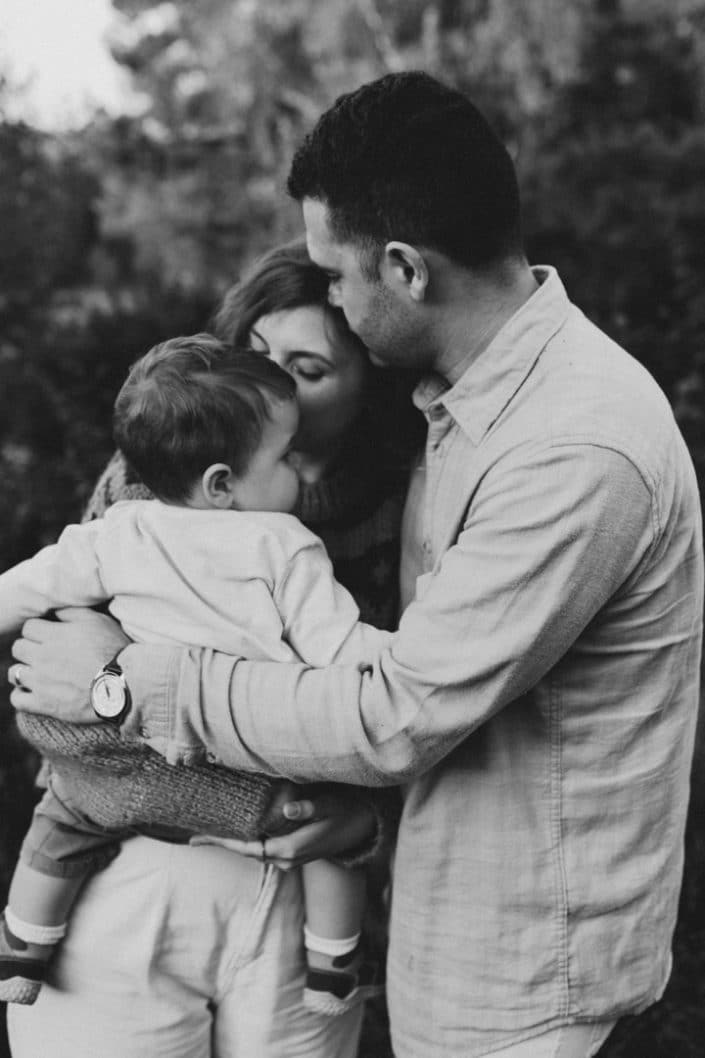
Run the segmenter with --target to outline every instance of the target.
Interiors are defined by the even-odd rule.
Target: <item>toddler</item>
[[[100,519],[66,528],[57,542],[0,576],[0,632],[12,631],[28,618],[62,606],[98,604],[110,599],[109,610],[133,640],[194,645],[252,659],[302,661],[313,666],[369,664],[389,644],[391,635],[358,621],[359,611],[351,595],[336,581],[322,542],[289,513],[297,500],[299,481],[289,456],[299,421],[292,378],[262,354],[233,351],[210,335],[202,334],[159,344],[134,365],[115,403],[115,441],[157,499],[118,502]],[[0,934],[0,999],[31,1004],[37,997],[52,950],[66,932],[68,915],[85,879],[114,855],[115,842],[130,832],[108,831],[86,817],[59,769],[53,767],[48,789],[35,812],[13,880]],[[364,873],[317,860],[303,868],[306,915],[305,938],[308,966],[304,1001],[319,1013],[338,1014],[380,990],[361,981],[362,950],[359,942],[365,883]]]

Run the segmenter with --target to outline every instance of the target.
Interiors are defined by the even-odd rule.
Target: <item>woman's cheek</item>
[[[300,387],[298,393],[299,407],[303,426],[308,430],[314,427],[316,423],[339,416],[341,410],[341,406],[337,392],[326,385],[325,389],[321,386],[314,389],[306,390]]]
[[[301,436],[312,439],[313,443],[338,439],[345,433],[357,416],[362,406],[363,394],[361,389],[335,383],[319,383],[315,388],[307,389],[299,385],[298,398],[301,417],[299,432]]]

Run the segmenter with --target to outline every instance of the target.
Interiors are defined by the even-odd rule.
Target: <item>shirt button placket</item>
[[[439,403],[431,407],[428,412],[428,418],[429,424],[428,435],[427,501],[425,515],[423,545],[426,572],[432,568],[432,548],[434,513],[436,506],[436,494],[440,478],[440,466],[444,453],[445,446],[444,441],[449,428],[448,413],[444,405]]]

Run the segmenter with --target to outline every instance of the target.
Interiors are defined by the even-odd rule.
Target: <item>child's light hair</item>
[[[207,467],[216,462],[228,463],[236,477],[244,474],[261,441],[264,424],[269,417],[271,402],[294,399],[296,390],[292,377],[261,353],[234,350],[211,335],[203,333],[169,340],[157,345],[133,365],[115,403],[113,420],[114,440],[143,482],[162,500],[183,502]]]

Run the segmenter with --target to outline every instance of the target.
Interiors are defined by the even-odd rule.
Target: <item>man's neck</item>
[[[526,262],[517,262],[498,276],[480,277],[463,275],[455,277],[455,288],[439,323],[438,334],[439,354],[434,365],[436,371],[453,385],[488,346],[508,321],[538,289],[538,283]]]

